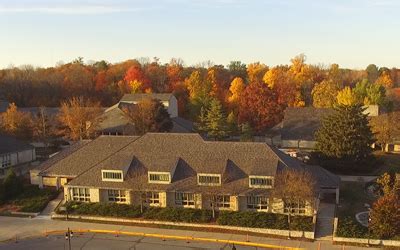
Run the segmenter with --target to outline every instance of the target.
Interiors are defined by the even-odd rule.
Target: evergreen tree
[[[210,104],[210,107],[207,113],[206,125],[206,129],[208,136],[215,139],[216,140],[220,140],[227,136],[228,134],[227,121],[225,113],[223,111],[221,103],[216,99],[213,99]]]
[[[10,169],[7,174],[3,182],[3,184],[1,188],[4,188],[4,194],[1,195],[3,196],[2,199],[4,200],[8,200],[14,198],[19,194],[22,192],[22,184],[20,180],[13,170],[11,169]]]
[[[322,157],[323,158],[329,160],[321,163],[329,166],[333,165],[338,167],[349,166],[359,166],[364,163],[372,157],[371,154],[372,150],[371,146],[375,141],[369,125],[367,115],[363,113],[364,109],[361,105],[358,104],[354,105],[339,105],[334,108],[334,112],[323,119],[320,129],[315,134],[317,143],[316,148]]]
[[[249,142],[254,140],[254,132],[252,128],[248,122],[241,124],[241,132],[240,141]]]

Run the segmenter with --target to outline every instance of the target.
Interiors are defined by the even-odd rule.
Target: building
[[[35,148],[31,145],[21,141],[13,137],[5,135],[0,135],[0,178],[4,177],[8,169],[21,166],[36,160],[36,155]]]
[[[140,93],[136,94],[125,94],[122,98],[119,103],[123,103],[136,104],[140,101],[147,98],[157,99],[160,100],[167,109],[168,113],[169,113],[171,118],[178,117],[178,105],[176,97],[171,93],[151,93],[147,94]]]
[[[134,124],[132,124],[127,116],[124,111],[124,108],[128,108],[130,105],[134,105],[141,100],[148,98],[158,99],[163,103],[167,110],[170,115],[173,125],[171,132],[176,133],[190,133],[194,132],[194,128],[193,123],[189,121],[178,116],[178,112],[177,99],[171,94],[125,94],[122,98],[118,103],[106,109],[99,119],[100,121],[98,128],[99,133],[105,135],[134,135]]]
[[[317,166],[307,166],[266,143],[244,142],[227,142],[205,141],[197,134],[157,133],[149,133],[140,137],[128,136],[102,136],[90,142],[79,142],[43,164],[31,174],[32,183],[42,186],[54,186],[64,189],[65,199],[86,202],[113,202],[129,204],[138,204],[143,203],[148,206],[202,208],[210,209],[211,201],[215,201],[215,207],[221,210],[252,210],[283,213],[288,209],[284,202],[272,200],[270,196],[276,173],[286,168],[297,169],[305,169],[315,175],[320,193],[333,193],[338,195],[340,178]],[[299,214],[314,215],[319,194],[313,204],[297,202],[294,211]]]

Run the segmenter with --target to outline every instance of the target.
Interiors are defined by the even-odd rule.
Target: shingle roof
[[[120,101],[121,102],[137,102],[147,98],[157,99],[161,101],[169,101],[172,95],[172,93],[151,93],[147,94],[143,93],[144,94],[140,93],[136,94],[125,94]]]
[[[45,176],[58,176],[75,177],[90,169],[136,140],[139,137],[129,136],[130,137],[122,136],[101,136],[96,139],[79,148],[71,153],[60,159],[53,164],[49,167],[40,173],[40,175]]]
[[[313,141],[315,132],[317,131],[324,116],[331,114],[333,111],[332,109],[324,108],[304,107],[299,108],[287,108],[284,113],[284,118],[282,122],[281,133],[282,140],[309,140]]]
[[[35,148],[31,145],[27,143],[17,139],[16,138],[11,136],[5,135],[0,134],[0,155],[9,153],[18,152],[26,150],[32,149]]]
[[[335,188],[339,187],[340,181],[340,177],[319,166],[311,165],[305,165],[305,169],[311,172],[315,179],[316,179],[317,183],[320,188]]]
[[[5,100],[1,100],[0,98],[0,113],[4,112],[8,109],[9,105],[9,102]]]

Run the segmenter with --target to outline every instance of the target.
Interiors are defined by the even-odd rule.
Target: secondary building
[[[4,177],[8,170],[8,169],[18,167],[36,160],[36,155],[35,148],[31,145],[19,140],[14,137],[0,134],[0,178]]]
[[[204,209],[216,208],[222,210],[251,210],[282,213],[287,212],[289,204],[284,201],[271,200],[271,194],[276,174],[286,168],[305,169],[312,172],[317,180],[320,194],[330,193],[338,194],[340,178],[317,166],[308,166],[265,143],[243,142],[225,142],[205,141],[197,134],[149,133],[141,137],[127,136],[102,136],[90,142],[86,141],[74,145],[66,151],[63,151],[31,172],[32,183],[42,186],[54,186],[64,189],[65,199],[84,202],[114,202],[128,204],[143,204],[147,206],[166,207],[172,206]],[[295,205],[291,202],[292,211],[299,214],[313,215],[317,207],[319,195],[311,204],[298,201]]]

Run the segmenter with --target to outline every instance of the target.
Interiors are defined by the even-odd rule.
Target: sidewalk
[[[40,214],[41,215],[46,216],[50,216],[51,214],[55,209],[62,201],[64,197],[64,193],[62,192],[61,192],[56,199],[50,201],[46,207]]]
[[[186,236],[204,238],[208,238],[228,240],[244,241],[248,240],[246,235],[209,232],[191,231],[187,230],[167,229],[118,225],[80,222],[43,219],[39,217],[31,219],[26,218],[6,217],[0,217],[0,241],[18,238],[19,239],[27,237],[44,237],[46,231],[57,230],[66,230],[68,227],[76,231],[80,229],[114,230],[129,232],[139,232],[149,234],[160,234],[180,236]],[[328,241],[307,242],[283,239],[269,238],[254,236],[248,236],[249,241],[259,243],[291,247],[310,249],[333,249],[341,250],[343,246],[335,245]],[[351,250],[364,249],[360,247],[356,247],[346,246],[345,249]]]

